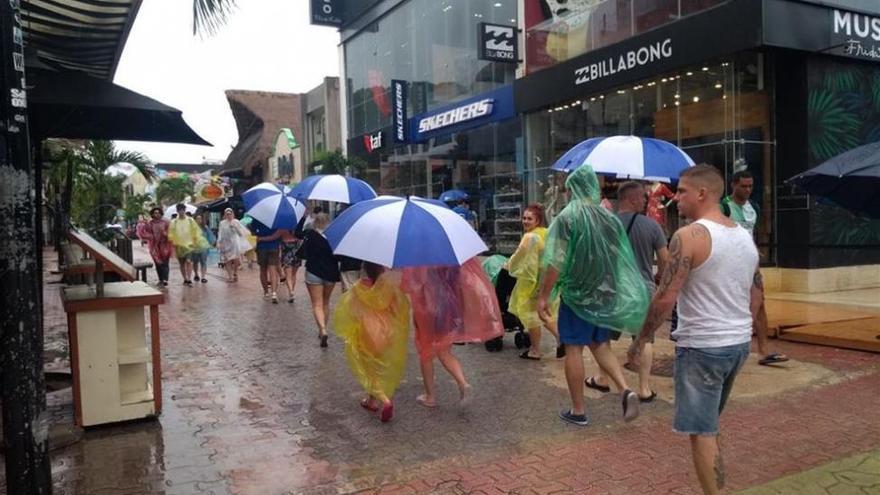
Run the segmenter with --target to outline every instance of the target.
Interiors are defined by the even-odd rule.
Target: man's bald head
[[[680,176],[680,180],[687,180],[693,188],[705,188],[707,194],[713,199],[717,201],[723,196],[725,187],[723,177],[721,173],[716,167],[706,164],[700,164],[683,171]]]

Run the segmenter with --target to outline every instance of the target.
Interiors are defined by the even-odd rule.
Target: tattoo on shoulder
[[[669,247],[669,252],[670,260],[663,273],[658,288],[658,292],[665,292],[676,278],[686,277],[692,266],[692,258],[683,254],[681,235],[680,231],[675,233],[671,239]]]

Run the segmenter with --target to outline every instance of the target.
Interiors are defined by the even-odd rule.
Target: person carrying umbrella
[[[393,415],[393,405],[392,398],[405,372],[410,315],[410,303],[399,287],[400,282],[398,274],[386,271],[381,265],[365,262],[362,267],[365,275],[341,296],[333,315],[334,329],[345,345],[345,352],[351,371],[368,395],[360,403],[362,407],[370,411],[380,411],[379,417],[382,422],[390,421]]]
[[[304,278],[311,301],[314,317],[319,329],[320,347],[324,348],[328,347],[328,338],[326,328],[329,315],[329,304],[332,293],[336,285],[340,281],[339,264],[324,234],[325,230],[330,223],[329,216],[325,213],[320,213],[315,216],[310,229],[304,231],[301,223],[297,228],[294,236],[304,240],[297,253],[298,257],[305,260],[306,273]]]
[[[610,346],[611,329],[634,335],[640,331],[645,318],[649,302],[647,289],[636,265],[633,252],[621,222],[615,215],[599,205],[600,191],[597,176],[589,165],[585,165],[573,171],[565,183],[573,198],[554,220],[549,229],[542,264],[546,270],[538,300],[538,310],[544,320],[552,319],[551,293],[556,286],[561,297],[558,319],[560,340],[566,347],[565,372],[572,403],[572,407],[559,413],[561,420],[581,426],[588,425],[584,404],[583,389],[584,385],[583,348],[588,346],[595,360],[622,393],[623,418],[628,422],[639,415],[638,395],[629,389],[620,366]]]
[[[150,208],[150,215],[151,219],[147,222],[139,224],[137,233],[139,238],[147,241],[150,254],[154,262],[159,282],[162,286],[167,286],[169,277],[169,267],[168,263],[173,251],[173,247],[168,238],[169,222],[163,218],[163,212],[161,208],[157,207]]]

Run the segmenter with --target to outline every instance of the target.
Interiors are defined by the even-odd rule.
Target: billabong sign
[[[363,136],[364,144],[367,153],[371,153],[375,150],[382,148],[384,144],[383,135],[382,131],[380,131],[375,134],[370,135],[370,134]]]
[[[392,120],[393,140],[396,143],[404,143],[408,141],[407,136],[407,87],[405,81],[397,80],[392,80],[391,85],[393,104]]]
[[[427,117],[421,119],[418,124],[418,132],[423,133],[440,129],[471,120],[486,116],[492,113],[494,100],[490,98],[486,98],[475,102],[460,106],[444,112]]]
[[[577,68],[574,72],[576,77],[575,85],[579,85],[621,72],[630,70],[638,66],[642,66],[672,57],[673,47],[671,37],[657,42],[631,50],[616,57],[612,57]]]
[[[311,0],[310,7],[310,12],[311,24],[339,27],[344,23],[342,0]]]
[[[515,63],[518,61],[517,36],[516,38],[517,29],[513,26],[482,23],[478,24],[479,32],[479,48],[478,59],[499,62]]]

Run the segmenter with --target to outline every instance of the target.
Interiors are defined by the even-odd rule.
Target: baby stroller
[[[525,331],[521,323],[517,317],[508,311],[508,307],[511,294],[516,283],[516,279],[510,275],[508,271],[502,267],[508,258],[500,255],[495,255],[486,259],[483,263],[483,267],[495,285],[496,296],[498,300],[505,332],[516,332],[514,336],[514,343],[517,349],[528,348],[531,344],[529,336]],[[487,351],[492,352],[500,352],[503,348],[503,335],[488,341],[484,344]]]

